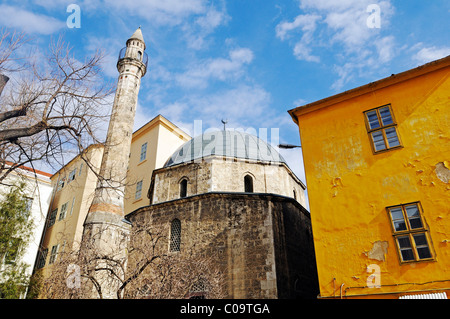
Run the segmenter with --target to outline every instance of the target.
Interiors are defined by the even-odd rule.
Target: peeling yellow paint
[[[388,242],[386,241],[376,241],[373,245],[372,249],[369,251],[367,255],[369,259],[371,259],[381,261],[385,261],[385,255],[387,254],[387,250],[389,246]]]
[[[436,164],[435,169],[436,174],[439,180],[440,180],[445,183],[449,183],[450,179],[450,174],[449,163],[446,161]]]

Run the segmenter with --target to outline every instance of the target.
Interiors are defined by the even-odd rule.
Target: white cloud
[[[283,41],[286,37],[288,32],[299,28],[305,32],[313,32],[316,28],[316,24],[319,19],[321,19],[321,16],[313,14],[309,15],[300,15],[295,18],[293,22],[282,22],[276,26],[276,32],[277,36]]]
[[[165,24],[174,25],[182,23],[185,18],[192,15],[203,14],[207,11],[206,0],[137,0],[131,1],[115,0],[111,0],[106,3],[102,2],[102,6],[107,5],[118,11],[123,11],[131,13],[158,24],[167,25]]]
[[[421,49],[413,56],[413,59],[417,61],[422,64],[423,64],[436,60],[443,58],[450,55],[450,47],[444,47],[440,48],[433,46],[431,47],[425,47]]]
[[[299,29],[304,32],[301,38],[294,46],[293,52],[297,59],[306,61],[311,62],[320,62],[320,57],[312,55],[311,43],[313,39],[313,33],[316,29],[317,21],[321,19],[321,16],[312,14],[310,15],[300,15],[295,18],[293,22],[283,22],[277,25],[276,30],[277,37],[282,40],[286,39],[289,32]]]
[[[223,81],[232,78],[239,77],[243,72],[244,65],[249,64],[253,59],[253,52],[247,48],[239,48],[230,51],[229,58],[224,58],[208,59],[205,61],[191,65],[185,73],[176,76],[177,82],[184,87],[192,87],[203,88],[207,86],[209,80],[214,79]]]
[[[333,68],[338,77],[332,88],[339,90],[353,78],[355,74],[370,66],[380,66],[392,60],[396,53],[396,41],[393,36],[383,34],[388,31],[387,27],[394,12],[391,2],[387,0],[376,2],[380,9],[381,19],[381,28],[370,28],[367,22],[372,13],[367,11],[368,6],[373,4],[373,0],[342,0],[338,1],[320,0],[300,0],[299,7],[302,13],[294,18],[293,22],[282,22],[277,25],[276,30],[277,37],[283,40],[296,37],[296,41],[293,45],[293,54],[297,59],[309,62],[320,62],[321,57],[317,49],[329,49],[333,46],[340,47],[339,54],[334,55],[338,62]],[[334,47],[327,52],[337,52]],[[301,31],[301,36],[297,35]]]
[[[21,30],[29,34],[42,34],[46,35],[54,33],[67,26],[65,21],[61,21],[55,18],[48,16],[31,12],[17,7],[1,4],[0,6],[0,10],[2,17],[0,20],[0,25],[8,28],[12,28]]]
[[[219,10],[214,6],[210,4],[201,15],[195,16],[193,22],[188,19],[183,23],[182,28],[184,37],[186,40],[187,46],[192,49],[199,50],[205,48],[209,44],[207,37],[216,30],[215,29],[222,25],[225,25],[231,19],[224,8]]]

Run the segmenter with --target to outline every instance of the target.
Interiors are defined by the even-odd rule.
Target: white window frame
[[[59,218],[58,220],[61,220],[65,218],[67,211],[68,202],[67,202],[65,203],[61,206],[61,208]]]
[[[140,162],[144,161],[146,158],[147,151],[148,145],[148,144],[146,141],[145,143],[141,145]]]
[[[138,182],[137,181],[135,195],[135,200],[141,199],[142,194],[143,180],[142,180]]]
[[[55,263],[56,259],[58,254],[59,244],[53,246],[52,247],[49,260],[49,264],[51,264]]]

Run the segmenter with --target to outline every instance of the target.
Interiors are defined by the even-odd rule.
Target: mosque
[[[215,264],[225,276],[226,298],[315,298],[317,294],[317,279],[311,225],[309,213],[305,208],[305,185],[296,177],[280,154],[271,146],[256,136],[241,132],[224,130],[200,135],[185,143],[168,159],[163,168],[154,170],[149,191],[150,205],[136,210],[125,217],[135,226],[144,220],[151,220],[155,227],[168,226],[168,251],[178,253],[197,251],[216,255]]]

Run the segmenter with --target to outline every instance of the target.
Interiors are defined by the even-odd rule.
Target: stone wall
[[[207,193],[161,203],[139,209],[126,217],[135,225],[146,220],[152,220],[153,226],[169,226],[173,219],[178,218],[181,222],[181,254],[190,251],[195,245],[195,250],[207,254],[217,254],[216,267],[220,268],[226,276],[226,284],[227,298],[292,298],[300,296],[314,298],[317,294],[317,280],[309,214],[295,201],[291,198],[268,194]],[[169,247],[168,243],[162,243],[163,247]],[[295,286],[301,290],[295,292]]]
[[[290,197],[294,197],[295,190],[297,201],[304,206],[306,203],[305,192],[305,187],[285,164],[271,164],[259,162],[254,162],[237,159],[224,158],[215,156],[211,156],[205,159],[158,170],[154,172],[154,180],[152,188],[150,190],[151,203],[158,203],[180,198],[180,183],[182,179],[188,179],[187,196],[211,192],[244,192],[244,179],[245,175],[250,175],[253,179],[253,187],[255,193],[271,193]]]

